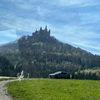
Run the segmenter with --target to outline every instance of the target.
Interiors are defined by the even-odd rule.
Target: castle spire
[[[45,29],[47,32],[47,26],[46,24]]]
[[[40,32],[42,29],[42,27],[40,27]]]
[[[51,30],[50,32],[50,28],[48,32],[50,35]]]

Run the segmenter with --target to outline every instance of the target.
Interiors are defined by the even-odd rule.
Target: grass
[[[8,93],[15,99],[13,100],[99,100],[100,98],[100,81],[84,80],[66,80],[60,79],[62,80],[56,79],[32,79],[34,80],[29,80],[17,81],[10,83],[7,85],[8,89]]]
[[[0,82],[1,81],[11,80],[15,78],[0,78]]]

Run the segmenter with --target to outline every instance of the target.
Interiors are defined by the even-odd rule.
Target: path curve
[[[5,81],[1,81],[0,84],[0,100],[12,100],[12,98],[8,95],[5,87],[4,86],[8,83],[14,81],[12,80],[9,80]]]

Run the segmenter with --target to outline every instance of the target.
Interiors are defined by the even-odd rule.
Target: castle
[[[43,30],[41,26],[39,31],[36,30],[33,34],[32,32],[32,36],[35,35],[41,35],[50,36],[50,28],[48,31],[47,26],[45,26],[45,30],[44,28]]]

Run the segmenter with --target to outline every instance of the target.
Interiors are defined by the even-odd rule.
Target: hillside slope
[[[38,31],[36,30],[33,34],[32,32],[32,36],[24,36],[21,38],[20,38],[18,42],[19,46],[20,55],[23,61],[23,65],[24,65],[23,69],[24,69],[26,73],[30,73],[31,77],[47,77],[48,74],[52,72],[59,71],[57,70],[62,70],[66,71],[70,73],[72,73],[81,69],[85,69],[97,67],[100,67],[100,56],[94,55],[86,51],[79,48],[76,48],[68,44],[65,44],[61,42],[54,37],[50,35],[50,31],[49,29],[48,31],[46,26],[45,29],[40,28],[40,30]]]
[[[33,34],[32,32],[32,36],[24,36],[19,39],[17,43],[13,43],[0,47],[0,50],[3,51],[2,55],[8,59],[9,59],[10,63],[12,63],[12,64],[14,68],[16,66],[15,70],[16,74],[22,70],[24,70],[24,73],[26,77],[29,73],[30,75],[30,77],[48,77],[48,74],[56,71],[63,70],[61,71],[66,71],[72,74],[73,73],[79,70],[90,69],[98,67],[100,67],[100,56],[94,55],[89,52],[86,51],[79,48],[76,48],[68,44],[65,44],[61,42],[54,37],[50,35],[50,30],[46,29],[48,28],[46,26],[45,29],[40,28],[40,30],[38,31],[36,30]]]

